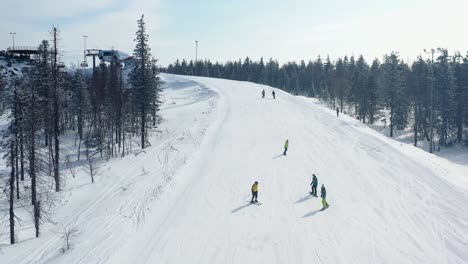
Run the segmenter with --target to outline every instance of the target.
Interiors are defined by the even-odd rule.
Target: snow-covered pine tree
[[[430,102],[429,79],[428,65],[420,56],[418,60],[413,63],[411,69],[412,74],[411,75],[408,84],[408,90],[412,103],[414,115],[414,125],[413,130],[414,136],[413,141],[415,146],[417,145],[418,139],[425,136],[429,141],[429,134],[427,130],[429,126],[428,122],[430,118]]]
[[[457,141],[461,142],[463,138],[463,132],[464,126],[468,126],[468,54],[462,60],[458,68],[456,77],[458,81],[457,84],[457,89],[455,98],[457,107],[456,121],[457,125]],[[465,137],[467,147],[468,145],[468,132],[465,132]]]
[[[256,77],[257,83],[264,84],[265,82],[265,64],[263,58],[264,57],[261,57],[257,69],[256,73]]]
[[[456,52],[452,58],[450,62],[453,72],[455,79],[455,88],[453,102],[453,124],[456,131],[455,142],[461,142],[463,138],[463,132],[464,126],[468,120],[468,56],[463,58],[459,52]],[[468,138],[467,141],[468,144]]]
[[[333,77],[334,67],[333,63],[331,61],[329,56],[327,56],[327,57],[324,64],[324,70],[323,75],[324,73],[324,79],[323,83],[325,94],[325,100],[331,102],[332,106],[332,108],[334,108],[335,94]]]
[[[437,59],[437,64],[435,65],[434,80],[434,92],[435,120],[437,120],[436,124],[440,133],[439,138],[439,146],[446,146],[449,142],[449,136],[454,130],[455,124],[453,116],[456,112],[454,99],[456,87],[455,79],[453,70],[449,60],[448,51],[445,49],[439,49],[441,54]]]
[[[159,98],[158,93],[159,82],[157,76],[158,72],[153,69],[155,62],[151,57],[151,53],[148,44],[148,37],[145,26],[144,15],[142,15],[140,19],[137,21],[138,27],[135,40],[136,44],[133,54],[137,61],[135,66],[130,73],[130,83],[132,87],[133,97],[133,103],[139,114],[139,121],[141,141],[141,147],[145,149],[147,141],[147,124],[152,113],[152,109],[158,110],[154,106],[159,104],[155,100]]]
[[[17,183],[17,175],[15,163],[16,163],[16,149],[17,149],[15,145],[17,141],[17,121],[18,116],[15,99],[16,95],[17,88],[19,80],[15,78],[10,82],[10,85],[13,81],[13,88],[14,92],[7,93],[7,97],[4,98],[6,103],[9,114],[9,123],[8,127],[3,136],[2,145],[2,152],[6,154],[4,154],[3,159],[5,159],[7,167],[10,168],[10,173],[7,179],[8,187],[5,188],[5,193],[7,194],[9,207],[9,214],[10,236],[10,244],[15,244],[15,216],[14,212],[15,198],[15,188],[17,192],[18,191],[15,185],[15,180]]]
[[[335,76],[334,74],[336,89],[336,94],[340,111],[342,112],[343,110],[344,103],[347,84],[346,77],[346,67],[342,58],[339,58],[336,64],[335,71]]]
[[[368,75],[366,89],[368,101],[368,105],[369,123],[373,125],[374,121],[375,114],[379,108],[378,101],[378,90],[379,92],[378,80],[380,77],[380,64],[378,59],[374,59]]]
[[[313,96],[317,96],[320,99],[324,98],[323,97],[323,65],[322,60],[319,55],[317,59],[314,63],[314,74],[312,78],[313,88]]]
[[[368,111],[368,93],[366,92],[368,71],[368,66],[364,59],[362,55],[360,55],[355,65],[354,70],[352,74],[349,94],[348,98],[349,102],[354,104],[355,109],[355,113],[359,118],[361,120],[365,123],[365,117]]]
[[[29,166],[28,171],[31,181],[31,202],[33,206],[33,214],[36,237],[39,237],[40,223],[40,200],[37,196],[37,190],[38,176],[40,172],[41,162],[45,162],[41,158],[40,149],[41,149],[39,137],[42,124],[44,124],[43,118],[44,108],[41,108],[41,97],[39,94],[40,83],[43,79],[42,73],[33,67],[23,70],[23,79],[21,84],[24,103],[25,134],[27,145],[28,162]]]
[[[91,103],[87,85],[84,75],[83,71],[77,70],[73,76],[72,85],[72,98],[71,105],[74,116],[76,116],[77,128],[77,137],[79,141],[78,146],[78,160],[80,160],[81,148],[84,133],[85,125],[85,121],[87,117],[91,112]],[[75,120],[75,118],[72,119]]]
[[[59,98],[61,93],[59,85],[60,84],[59,63],[58,43],[59,39],[59,31],[57,27],[53,26],[51,33],[53,41],[52,58],[52,68],[51,72],[52,82],[52,90],[53,109],[52,113],[54,145],[54,158],[53,156],[54,171],[55,191],[59,192],[61,187],[60,184],[60,144],[59,136],[60,134],[60,128],[59,124],[60,118],[60,108]]]
[[[381,78],[382,92],[381,94],[384,105],[390,109],[390,137],[393,137],[395,125],[400,129],[405,126],[407,110],[408,106],[405,94],[406,88],[404,70],[400,62],[399,55],[393,51],[391,54],[384,57],[384,62],[382,65],[382,80]]]

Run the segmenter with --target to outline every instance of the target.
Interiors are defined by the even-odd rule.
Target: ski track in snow
[[[163,217],[152,217],[152,225],[128,241],[124,250],[113,256],[109,263],[127,263],[134,259],[139,263],[293,263],[438,263],[467,263],[468,211],[466,191],[444,179],[444,175],[452,172],[448,168],[433,166],[432,161],[442,162],[428,154],[409,153],[391,140],[383,137],[356,121],[346,117],[338,118],[330,111],[306,99],[292,96],[277,90],[277,100],[259,99],[261,88],[270,88],[249,83],[196,77],[179,77],[199,82],[220,94],[218,123],[204,143],[204,148],[179,176],[188,182],[179,186],[176,195]],[[320,212],[320,198],[307,198],[312,173],[317,173],[320,183],[324,182],[328,188],[330,209]],[[250,184],[257,179],[260,183],[259,200],[265,203],[259,207],[248,205]],[[286,157],[281,156],[283,141],[290,138],[290,148]]]
[[[216,95],[193,82],[182,82],[190,85],[183,87],[168,87],[168,97],[166,101],[171,100],[171,106],[166,107],[167,103],[161,108],[161,113],[174,120],[179,119],[179,122],[171,122],[172,127],[166,127],[164,123],[159,127],[163,129],[163,140],[153,137],[152,143],[157,145],[148,147],[141,153],[135,151],[122,160],[116,158],[110,162],[110,172],[104,172],[118,177],[102,185],[103,189],[98,193],[77,211],[69,215],[61,225],[66,226],[71,225],[77,227],[80,234],[76,239],[76,248],[63,254],[59,253],[64,243],[61,234],[54,234],[31,241],[46,240],[42,243],[37,243],[33,250],[26,255],[20,252],[15,252],[14,247],[21,251],[20,244],[5,248],[9,263],[105,263],[108,259],[125,241],[126,236],[138,230],[139,226],[145,223],[145,217],[150,211],[151,204],[168,190],[172,189],[175,174],[179,168],[185,164],[191,153],[197,149],[210,123],[209,119],[216,106]],[[171,98],[173,94],[187,94],[188,91],[190,96]],[[179,145],[183,148],[183,152],[178,150]],[[9,255],[10,247],[14,252]],[[187,115],[182,119],[180,115]],[[116,168],[112,171],[114,163]]]
[[[20,245],[4,248],[8,263],[386,263],[468,263],[468,169],[388,138],[345,115],[336,118],[335,112],[320,105],[312,99],[292,96],[276,88],[277,100],[259,98],[262,89],[271,95],[271,87],[244,82],[163,74],[166,85],[165,101],[161,114],[168,121],[161,125],[161,136],[152,138],[153,146],[147,148],[145,153],[110,162],[109,174],[115,173],[117,179],[108,179],[100,192],[68,217],[67,223],[76,225],[80,232],[73,249],[63,254],[58,252],[64,243],[60,235],[47,235],[42,238],[21,243],[34,249],[26,254]],[[321,212],[321,199],[309,195],[312,172],[318,175],[319,189],[323,182],[327,188],[327,199],[331,207]],[[259,205],[250,205],[250,186],[255,180],[259,180]],[[288,156],[281,156],[285,139],[290,141]]]

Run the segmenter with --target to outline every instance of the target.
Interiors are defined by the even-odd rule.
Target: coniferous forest
[[[1,141],[2,151],[9,170],[8,187],[3,191],[8,194],[8,205],[3,206],[9,210],[10,235],[10,243],[15,244],[15,227],[27,223],[30,219],[21,219],[15,213],[16,209],[21,208],[31,212],[37,238],[40,234],[41,223],[49,220],[54,201],[53,193],[60,192],[66,180],[63,174],[75,176],[77,167],[81,165],[90,177],[90,182],[94,183],[102,162],[115,157],[122,157],[136,149],[143,149],[149,144],[148,136],[158,124],[160,82],[155,60],[151,54],[143,16],[138,20],[133,55],[134,64],[128,67],[115,60],[97,65],[95,69],[66,69],[60,61],[60,30],[54,26],[50,32],[52,41],[45,40],[40,43],[35,57],[27,60],[13,59],[25,65],[19,73],[3,72],[0,85],[0,114],[8,115],[9,125]]]
[[[378,121],[386,123],[390,130],[389,135],[393,138],[395,130],[412,129],[414,145],[419,141],[430,141],[432,123],[433,145],[431,150],[449,146],[455,143],[463,142],[468,146],[468,55],[464,56],[457,52],[451,55],[446,49],[438,49],[430,52],[424,58],[420,56],[410,64],[402,60],[396,52],[388,53],[381,62],[378,58],[369,63],[363,57],[345,56],[334,61],[327,57],[324,61],[320,56],[314,61],[289,62],[281,65],[274,59],[254,61],[248,57],[244,60],[232,61],[221,63],[204,60],[193,61],[179,60],[162,70],[169,73],[202,76],[252,82],[272,86],[296,95],[315,97],[327,102],[330,107],[354,116],[365,123],[373,124]]]

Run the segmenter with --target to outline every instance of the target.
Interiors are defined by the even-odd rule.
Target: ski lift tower
[[[85,54],[85,58],[86,57],[90,56],[93,57],[93,72],[95,71],[96,63],[96,57],[98,57],[101,50],[97,49],[87,49]]]

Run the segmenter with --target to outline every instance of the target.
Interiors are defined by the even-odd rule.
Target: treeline
[[[133,68],[124,68],[120,62],[101,63],[96,69],[85,69],[65,70],[59,61],[59,31],[55,26],[52,30],[52,44],[45,40],[38,46],[38,56],[26,64],[20,74],[5,74],[2,79],[1,100],[6,105],[9,125],[2,138],[3,153],[9,170],[9,175],[2,175],[3,188],[8,204],[10,231],[10,242],[15,244],[15,223],[21,220],[15,216],[15,209],[21,207],[32,213],[36,238],[40,233],[40,224],[48,218],[48,212],[43,205],[50,202],[50,193],[62,191],[65,174],[75,177],[74,163],[84,159],[85,171],[93,182],[101,160],[126,155],[135,147],[144,148],[149,145],[148,136],[150,129],[157,126],[158,119],[160,83],[155,63],[148,46],[148,36],[145,29],[145,23],[142,16],[138,21],[138,29],[136,33],[134,54],[135,62]]]
[[[182,60],[169,65],[164,71],[175,74],[203,76],[259,83],[282,89],[293,94],[319,98],[328,102],[332,108],[339,107],[340,111],[346,110],[364,123],[375,123],[377,116],[387,122],[390,128],[390,136],[394,136],[394,131],[410,128],[414,131],[414,146],[420,140],[438,143],[438,147],[445,146],[464,140],[468,146],[468,134],[466,130],[468,123],[468,57],[457,53],[450,55],[446,49],[431,50],[434,60],[419,57],[410,65],[402,60],[397,53],[392,52],[384,57],[383,62],[376,59],[369,63],[362,57],[346,56],[332,62],[328,57],[324,60],[319,57],[314,61],[289,62],[281,66],[276,60],[270,59],[266,62],[262,58],[258,61],[253,61],[247,57],[244,61],[230,61],[224,64],[207,60],[194,62]],[[431,153],[434,147],[430,147]]]

